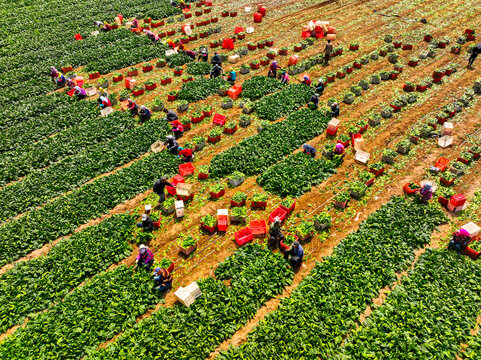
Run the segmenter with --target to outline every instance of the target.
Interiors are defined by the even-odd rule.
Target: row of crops
[[[152,288],[150,276],[143,272],[133,273],[131,268],[122,265],[94,277],[83,286],[77,288],[69,294],[49,284],[47,290],[59,291],[51,300],[66,296],[48,311],[34,316],[26,325],[0,344],[0,359],[41,357],[47,359],[78,359],[88,353],[87,359],[136,358],[155,355],[161,359],[182,359],[203,358],[254,316],[258,308],[270,298],[280,293],[286,285],[290,284],[293,276],[282,257],[259,245],[247,245],[220,264],[215,273],[216,277],[198,281],[203,294],[189,309],[182,306],[162,307],[148,318],[135,324],[135,318],[160,301]],[[122,331],[126,331],[113,344],[99,351],[95,351],[98,345]],[[118,219],[104,227],[128,226],[131,221],[128,217]],[[61,279],[73,284],[81,280],[80,276],[76,277],[63,273]],[[115,240],[122,244],[126,242],[120,234],[126,229],[121,227]],[[105,258],[97,267],[98,271],[110,261]],[[70,271],[81,265],[70,261]],[[119,257],[127,249],[118,247]],[[44,280],[36,279],[35,285],[39,287]],[[49,261],[58,266],[59,257]],[[46,264],[38,263],[37,271]],[[223,280],[230,280],[230,285],[226,286]],[[77,242],[82,239],[78,237],[71,242]],[[25,268],[22,274],[29,274]],[[84,248],[80,248],[80,256]],[[99,227],[98,231],[106,230]]]

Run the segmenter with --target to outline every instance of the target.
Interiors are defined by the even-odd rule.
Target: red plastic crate
[[[226,117],[223,115],[218,114],[214,114],[213,121],[213,123],[222,126],[224,126],[226,121]]]
[[[449,164],[450,160],[444,157],[441,157],[436,161],[435,166],[437,168],[442,172],[446,170],[447,165]]]
[[[267,228],[266,221],[264,220],[252,220],[254,221],[250,221],[249,227],[253,235],[257,235],[266,234],[267,232]]]
[[[285,210],[280,206],[274,210],[270,215],[269,217],[269,221],[270,223],[274,223],[277,220],[283,221],[286,218],[287,214],[286,210]]]
[[[327,135],[333,136],[337,133],[338,129],[338,126],[333,129],[329,129],[329,127],[326,131]]]
[[[175,175],[172,179],[171,183],[175,186],[176,185],[180,183],[185,183],[185,181],[182,175]]]
[[[168,194],[172,195],[173,196],[177,195],[176,194],[176,189],[174,187],[166,186],[166,187]]]
[[[225,194],[225,189],[221,190],[221,191],[217,193],[213,192],[209,192],[211,198],[213,199],[217,199],[221,197]]]
[[[286,211],[287,215],[288,215],[295,209],[296,201],[294,201],[294,202],[290,208],[286,208],[285,206],[281,205],[280,207],[284,210]]]
[[[459,207],[464,205],[466,201],[466,199],[464,195],[462,194],[456,194],[451,197],[449,202],[455,207]]]
[[[226,215],[219,215],[218,218],[218,224],[217,226],[218,230],[223,232],[227,231],[228,221],[228,219]]]
[[[70,89],[67,93],[71,98],[74,94],[74,93],[76,90],[72,88],[73,89]]]
[[[215,225],[211,227],[208,226],[201,223],[201,227],[207,231],[212,234],[217,230],[217,225]]]
[[[180,164],[178,168],[179,168],[179,174],[184,177],[185,176],[193,174],[195,169],[192,163],[187,163],[183,164]]]
[[[236,243],[240,246],[242,246],[249,242],[253,240],[253,234],[249,227],[246,227],[235,233],[235,239]]]
[[[241,207],[245,205],[245,200],[241,201],[242,202],[237,202],[231,199],[231,207]]]
[[[480,253],[477,252],[473,249],[469,247],[466,247],[465,249],[461,251],[461,254],[465,255],[469,257],[473,260],[477,260],[478,256],[479,258]]]

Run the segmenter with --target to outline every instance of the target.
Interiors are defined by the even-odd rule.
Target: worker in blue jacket
[[[227,82],[228,80],[231,84],[232,86],[235,83],[236,79],[236,72],[232,70],[229,74],[227,78]]]
[[[292,268],[298,268],[302,264],[304,253],[304,251],[302,247],[299,242],[300,241],[294,241],[291,246],[289,250],[284,253],[284,257],[286,261],[289,261]]]
[[[316,155],[316,150],[313,146],[306,143],[303,146],[303,153],[306,154],[311,155],[313,157],[317,156]]]

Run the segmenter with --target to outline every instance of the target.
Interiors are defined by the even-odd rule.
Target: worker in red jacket
[[[139,111],[139,107],[138,106],[134,101],[129,98],[128,101],[127,109],[131,112],[132,116],[138,115]]]
[[[162,292],[172,288],[173,277],[171,273],[166,269],[163,269],[159,267],[156,267],[154,273],[154,281],[155,287],[158,291]]]
[[[179,153],[179,155],[183,156],[182,161],[184,163],[192,162],[193,158],[193,154],[192,150],[188,149],[182,149]]]
[[[303,78],[303,79],[302,83],[307,85],[309,86],[311,85],[311,81],[309,77],[306,74]]]
[[[111,106],[111,102],[110,101],[107,97],[103,96],[100,96],[99,100],[100,104],[100,108],[103,109]]]

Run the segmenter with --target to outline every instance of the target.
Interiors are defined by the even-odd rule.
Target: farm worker
[[[166,177],[163,177],[155,183],[153,187],[153,192],[158,195],[159,195],[159,203],[163,203],[165,200],[165,195],[164,190],[166,185],[167,186],[173,187],[175,186],[168,182],[167,181]]]
[[[283,71],[282,75],[281,73],[281,83],[287,84],[289,81],[289,76],[287,72],[286,71]]]
[[[322,78],[321,77],[318,81],[317,88],[316,86],[316,91],[319,95],[320,96],[324,95],[323,94],[323,93],[325,86]]]
[[[280,242],[284,240],[285,238],[283,234],[282,235],[281,222],[277,219],[272,225],[269,230],[269,243],[270,245],[275,247],[279,247]]]
[[[146,106],[142,105],[140,108],[139,116],[140,122],[144,122],[150,120],[151,116],[151,112]]]
[[[458,254],[465,249],[468,245],[471,239],[469,234],[467,230],[463,229],[460,229],[453,234],[452,238],[449,243],[448,248],[456,250]]]
[[[108,107],[112,106],[110,101],[107,97],[103,96],[102,95],[99,99],[100,104],[100,108],[102,109]]]
[[[221,64],[222,66],[222,61],[220,55],[216,52],[215,51],[213,58],[212,56],[211,63],[212,65],[216,65],[216,64],[220,66]]]
[[[268,73],[268,77],[271,77],[276,78],[277,76],[277,70],[281,68],[280,67],[277,63],[276,61],[273,61],[270,66],[270,68]]]
[[[134,101],[129,98],[127,107],[130,112],[131,112],[132,116],[138,115],[139,111],[139,107],[138,106]]]
[[[146,245],[142,244],[141,244],[139,248],[139,253],[136,259],[136,264],[134,268],[135,269],[139,268],[148,271],[150,270],[150,268],[154,262],[154,256],[152,252]],[[144,214],[146,217],[148,216]]]
[[[104,97],[108,97],[108,93],[104,88],[100,87],[99,88],[99,98],[103,96]]]
[[[294,241],[291,246],[289,250],[284,253],[284,258],[285,260],[290,262],[291,266],[294,268],[296,268],[300,266],[303,260],[304,252],[302,247],[298,241]]]
[[[311,107],[310,103],[311,104],[312,102],[313,106],[312,107],[316,109],[318,108],[319,100],[319,96],[316,92],[315,95],[314,93],[308,103],[308,106]]]
[[[153,230],[153,222],[151,218],[147,214],[143,214],[142,217],[142,222],[138,223],[137,222],[137,227],[141,228],[144,231],[152,232]]]
[[[185,55],[186,55],[190,57],[191,57],[194,61],[196,57],[196,53],[195,52],[191,50],[187,50],[186,52],[185,50]]]
[[[478,44],[477,47],[474,48],[468,60],[468,67],[471,68],[473,64],[473,63],[477,57],[481,52],[481,44]]]
[[[167,110],[165,107],[163,110],[166,114],[166,118],[168,122],[172,122],[173,121],[178,120],[178,115],[172,110]]]
[[[343,155],[345,152],[345,148],[343,144],[339,143],[337,143],[335,147],[334,153],[337,155]]]
[[[163,144],[171,154],[176,155],[177,155],[179,147],[179,145],[173,135],[168,135],[165,142]]]
[[[310,156],[315,157],[316,153],[316,149],[313,146],[306,143],[303,146],[303,153],[305,154],[312,155]]]
[[[87,95],[86,91],[82,88],[78,86],[75,86],[74,88],[75,90],[74,95],[78,96],[77,97],[77,99],[84,99],[88,96]]]
[[[50,76],[52,80],[55,84],[56,81],[57,76],[58,78],[59,73],[57,69],[53,66],[51,66],[51,71]]]
[[[179,51],[177,52],[184,53],[185,49],[185,47],[183,43],[181,42],[180,41],[180,45],[179,45],[177,50]]]
[[[192,150],[188,149],[184,149],[179,152],[179,155],[183,156],[182,161],[184,163],[192,162],[193,158],[193,154]]]
[[[309,86],[311,85],[311,81],[309,77],[306,75],[304,75],[302,83],[307,85]]]
[[[426,203],[432,198],[433,194],[433,192],[431,184],[427,184],[426,182],[419,192],[421,196],[421,202]]]
[[[202,48],[202,49],[198,57],[198,60],[205,61],[203,62],[208,62],[208,52],[206,48]]]
[[[177,7],[177,3],[173,0],[171,0],[171,4],[173,7]]]
[[[331,54],[332,54],[333,50],[333,45],[331,44],[331,40],[327,40],[327,44],[325,45],[324,52],[324,65],[327,66],[329,62]]]
[[[159,267],[156,267],[154,271],[154,281],[155,287],[158,291],[162,292],[171,288],[172,286],[173,277],[171,273],[166,269],[163,269]]]
[[[57,77],[56,82],[58,87],[64,87],[66,83],[66,79],[64,75],[61,73],[59,73]]]
[[[103,22],[99,21],[94,21],[94,25],[100,27],[104,26],[103,25]]]
[[[111,30],[112,29],[110,24],[108,22],[104,21],[103,26],[102,25],[101,30],[106,32]]]
[[[66,84],[69,89],[71,89],[76,85],[74,81],[71,79],[67,79],[67,83]]]
[[[137,19],[135,18],[134,18],[131,25],[131,29],[137,28],[139,27],[139,23]]]
[[[184,130],[182,124],[175,124],[174,122],[172,130],[175,138],[178,139],[178,138],[182,137]]]
[[[216,63],[212,69],[211,68],[210,77],[211,79],[219,77],[223,71],[223,69],[217,64]]]
[[[337,102],[334,102],[331,106],[331,116],[334,118],[339,116],[340,112],[339,105],[338,106]]]
[[[236,79],[236,73],[233,69],[229,74],[227,78],[227,82],[228,80],[231,84],[232,86],[235,83]]]

